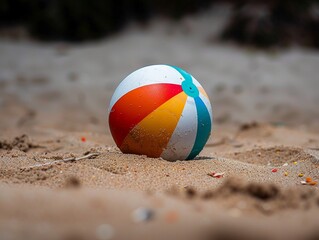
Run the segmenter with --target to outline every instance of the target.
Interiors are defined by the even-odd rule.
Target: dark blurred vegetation
[[[132,20],[144,23],[154,16],[161,15],[174,19],[178,19],[186,14],[195,12],[210,4],[213,0],[198,0],[196,1],[190,0],[116,0],[0,0],[0,26],[21,25],[25,26],[32,35],[43,40],[64,40],[77,41],[100,38],[120,29],[127,23]]]
[[[80,41],[101,38],[117,31],[124,27],[130,21],[145,23],[150,19],[157,16],[164,16],[173,20],[177,20],[188,14],[194,13],[202,10],[217,2],[227,2],[233,5],[233,14],[227,26],[221,34],[221,40],[231,40],[246,45],[251,45],[259,47],[285,46],[295,43],[306,46],[319,47],[319,0],[254,0],[229,1],[215,0],[100,0],[0,0],[0,27],[23,26],[34,37],[41,40],[55,40]]]
[[[221,39],[226,40],[232,40],[241,44],[265,48],[275,46],[288,46],[292,44],[297,44],[309,47],[314,47],[319,48],[319,0],[282,0],[280,1],[271,1],[265,2],[259,1],[244,3],[242,2],[234,6],[234,12],[228,24],[221,35]]]

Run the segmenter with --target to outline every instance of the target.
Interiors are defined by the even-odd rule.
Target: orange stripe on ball
[[[175,129],[180,118],[186,102],[188,96],[183,92],[172,98],[168,101],[163,104],[158,108],[146,117],[137,125],[130,132],[124,140],[120,148],[124,153],[131,153],[144,154],[150,157],[160,157],[160,156],[167,145]]]
[[[124,139],[133,128],[141,121],[152,112],[164,103],[176,95],[182,92],[182,86],[175,84],[170,84],[153,84],[140,87],[133,90],[129,92],[123,96],[115,103],[110,112],[109,119],[109,123],[111,132],[118,147],[122,145]]]

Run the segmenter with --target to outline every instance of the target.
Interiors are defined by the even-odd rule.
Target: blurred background
[[[215,125],[232,124],[256,121],[319,130],[319,0],[304,1],[290,0],[255,1],[177,0],[103,0],[31,0],[0,0],[0,131],[15,128],[47,127],[73,131],[107,132],[107,112],[109,101],[116,87],[129,73],[143,66],[162,63],[180,66],[192,74],[205,88],[213,104],[214,121]]]

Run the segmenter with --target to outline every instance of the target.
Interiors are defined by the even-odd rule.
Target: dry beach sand
[[[319,53],[303,49],[294,48],[279,52],[268,53],[211,43],[205,40],[218,30],[208,24],[213,20],[219,24],[224,18],[216,14],[195,16],[177,25],[154,22],[147,30],[132,26],[123,33],[104,41],[85,45],[43,44],[26,41],[14,43],[2,38],[0,45],[0,239],[310,239],[319,239],[319,192],[316,183],[319,179],[319,142],[318,79]],[[215,120],[212,135],[203,151],[195,160],[173,162],[133,155],[124,155],[116,148],[108,129],[106,111],[110,97],[118,83],[130,72],[141,66],[163,62],[173,63],[190,71],[202,84],[211,98]],[[214,173],[222,173],[222,177],[213,177]],[[62,162],[62,158],[73,161]],[[73,160],[83,156],[92,156]],[[307,180],[305,185],[300,183]]]
[[[250,128],[233,133],[220,128],[221,135],[210,141],[201,155],[195,161],[184,161],[170,162],[160,159],[152,159],[142,156],[124,155],[115,148],[109,136],[79,132],[68,133],[55,130],[37,129],[30,132],[28,136],[20,136],[12,141],[9,133],[4,135],[9,140],[1,141],[1,162],[0,227],[1,239],[60,239],[152,239],[175,238],[196,239],[235,239],[242,236],[248,239],[276,239],[289,238],[316,239],[318,235],[319,194],[317,186],[301,185],[300,181],[308,176],[315,180],[319,179],[318,166],[318,150],[310,150],[319,145],[319,137],[313,134],[282,127],[276,127],[269,125],[252,125]],[[90,152],[100,153],[97,157],[70,162],[38,166],[45,163],[74,156],[82,156]],[[212,172],[224,172],[224,178],[214,178],[208,175]],[[143,211],[149,211],[151,215],[149,220],[144,221]],[[231,140],[232,133],[237,135],[236,140]],[[81,141],[82,136],[86,136],[86,142]],[[136,216],[136,210],[142,212]],[[279,171],[272,172],[273,168]],[[298,177],[301,172],[304,176]]]

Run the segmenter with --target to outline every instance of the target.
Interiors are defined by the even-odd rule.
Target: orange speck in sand
[[[307,184],[308,183],[312,182],[312,178],[311,177],[307,177],[306,180]]]
[[[167,213],[165,217],[166,222],[171,223],[176,222],[178,219],[178,213],[175,211],[171,211]]]
[[[86,142],[86,138],[85,137],[81,137],[81,141],[84,142]]]

